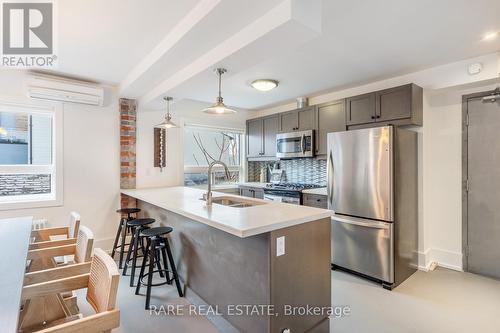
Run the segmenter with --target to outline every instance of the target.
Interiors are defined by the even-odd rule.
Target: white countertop
[[[241,183],[227,184],[222,184],[212,185],[212,188],[214,191],[219,190],[233,189],[237,189],[241,186],[251,187],[256,188],[265,188],[271,183],[250,182],[239,182]],[[188,187],[199,189],[206,190],[207,188],[207,184],[203,185],[190,186]]]
[[[323,188],[318,188],[302,190],[302,193],[311,194],[322,195],[327,196],[327,188],[325,187],[321,187]]]
[[[0,220],[0,253],[2,254],[0,258],[0,267],[2,267],[2,272],[0,275],[0,320],[2,327],[1,332],[17,332],[20,303],[26,265],[26,261],[32,226],[32,217],[20,217],[18,218],[4,219]]]
[[[169,187],[167,188],[135,189],[121,189],[122,193],[164,209],[229,233],[242,238],[248,237],[296,225],[329,217],[333,215],[333,211],[309,207],[247,198],[223,193],[213,192],[213,198],[222,197],[235,197],[241,200],[255,202],[264,204],[243,208],[235,208],[217,204],[207,207],[204,201],[200,199],[205,191],[198,189],[186,187]]]
[[[215,190],[224,190],[237,189],[239,188],[239,184],[219,184],[215,185],[212,185],[212,189]],[[206,192],[208,185],[206,184],[202,185],[189,186],[189,187],[198,189],[205,190]]]

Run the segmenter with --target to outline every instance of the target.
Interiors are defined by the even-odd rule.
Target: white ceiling
[[[118,85],[139,61],[145,57],[158,43],[196,4],[199,0],[150,0],[146,1],[128,0],[72,0],[70,1],[57,1],[58,35],[58,71],[67,74]]]
[[[291,100],[296,97],[375,80],[493,52],[500,51],[500,38],[490,42],[480,41],[486,32],[500,31],[500,1],[496,0],[322,0],[151,0],[147,1],[125,0],[73,0],[59,2],[59,65],[58,72],[119,85],[122,96],[138,98],[143,106],[153,109],[162,107],[161,96],[168,94],[176,98],[212,102],[216,95],[216,78],[211,70],[219,64],[230,71],[223,78],[223,95],[227,104],[244,109],[254,109]],[[280,81],[279,88],[267,93],[261,93],[252,89],[248,83],[257,78],[272,78]]]

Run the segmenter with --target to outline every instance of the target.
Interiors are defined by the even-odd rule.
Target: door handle
[[[382,229],[386,230],[390,228],[390,223],[375,221],[364,221],[361,219],[357,219],[345,218],[337,216],[333,216],[332,218],[332,222],[337,222],[349,224],[359,226],[376,229]]]
[[[334,198],[333,197],[334,177],[333,172],[334,174],[334,166],[332,152],[330,149],[329,153],[328,162],[327,174],[328,180],[327,188],[328,206],[329,209],[333,209],[333,202]]]
[[[302,134],[301,143],[302,153],[305,154],[306,150],[305,133],[303,136]]]

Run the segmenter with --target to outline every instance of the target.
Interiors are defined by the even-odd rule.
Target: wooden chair
[[[114,328],[119,327],[120,315],[119,311],[116,307],[116,301],[119,279],[119,272],[116,264],[112,258],[100,248],[95,249],[89,273],[66,277],[62,273],[56,280],[52,280],[53,275],[40,272],[36,283],[24,286],[22,294],[22,300],[37,298],[42,297],[56,293],[62,293],[79,289],[87,288],[87,293],[86,298],[89,303],[96,313],[87,317],[82,317],[82,315],[65,317],[61,320],[48,323],[40,327],[39,333],[51,333],[55,332],[59,333],[80,332],[92,333],[95,332],[109,332]]]
[[[30,249],[39,249],[48,247],[52,247],[66,245],[75,243],[77,237],[81,219],[79,214],[75,212],[70,213],[69,225],[65,227],[58,227],[41,229],[32,231],[31,236],[34,240],[34,242],[30,244]],[[67,239],[56,240],[52,240],[51,237],[58,236],[62,236],[66,234]]]
[[[25,275],[24,284],[26,286],[39,283],[49,278],[54,279],[59,279],[89,273],[91,266],[91,257],[94,237],[92,232],[86,226],[81,226],[78,231],[78,235],[76,239],[76,244],[73,244],[29,250],[27,259],[32,260]],[[79,312],[76,296],[72,292],[68,293],[54,293],[50,295],[28,299],[23,304],[20,319],[20,329],[26,329],[38,325],[43,322],[51,322],[71,315]],[[66,255],[73,255],[74,259],[74,263],[62,266],[58,266],[52,258]],[[31,269],[34,265],[36,269]]]
[[[57,263],[53,259],[57,257],[73,255],[73,263],[82,263],[90,261],[93,243],[93,234],[90,229],[84,226],[80,227],[78,221],[78,230],[72,239],[66,239],[72,241],[68,243],[61,241],[45,241],[41,243],[32,243],[29,249],[27,259],[31,261],[28,270],[30,272],[45,269],[57,267]]]

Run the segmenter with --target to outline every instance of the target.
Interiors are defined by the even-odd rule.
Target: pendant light
[[[164,97],[163,99],[166,101],[167,105],[167,113],[165,116],[165,120],[161,123],[155,126],[157,128],[169,129],[170,128],[175,128],[179,127],[171,120],[170,106],[170,102],[174,99],[171,97]]]
[[[223,99],[221,95],[221,78],[222,74],[227,73],[226,69],[222,68],[217,68],[215,71],[218,76],[218,91],[219,95],[216,99],[216,103],[207,108],[203,109],[203,113],[204,112],[211,114],[231,114],[236,113],[236,111],[227,107],[223,102]]]

